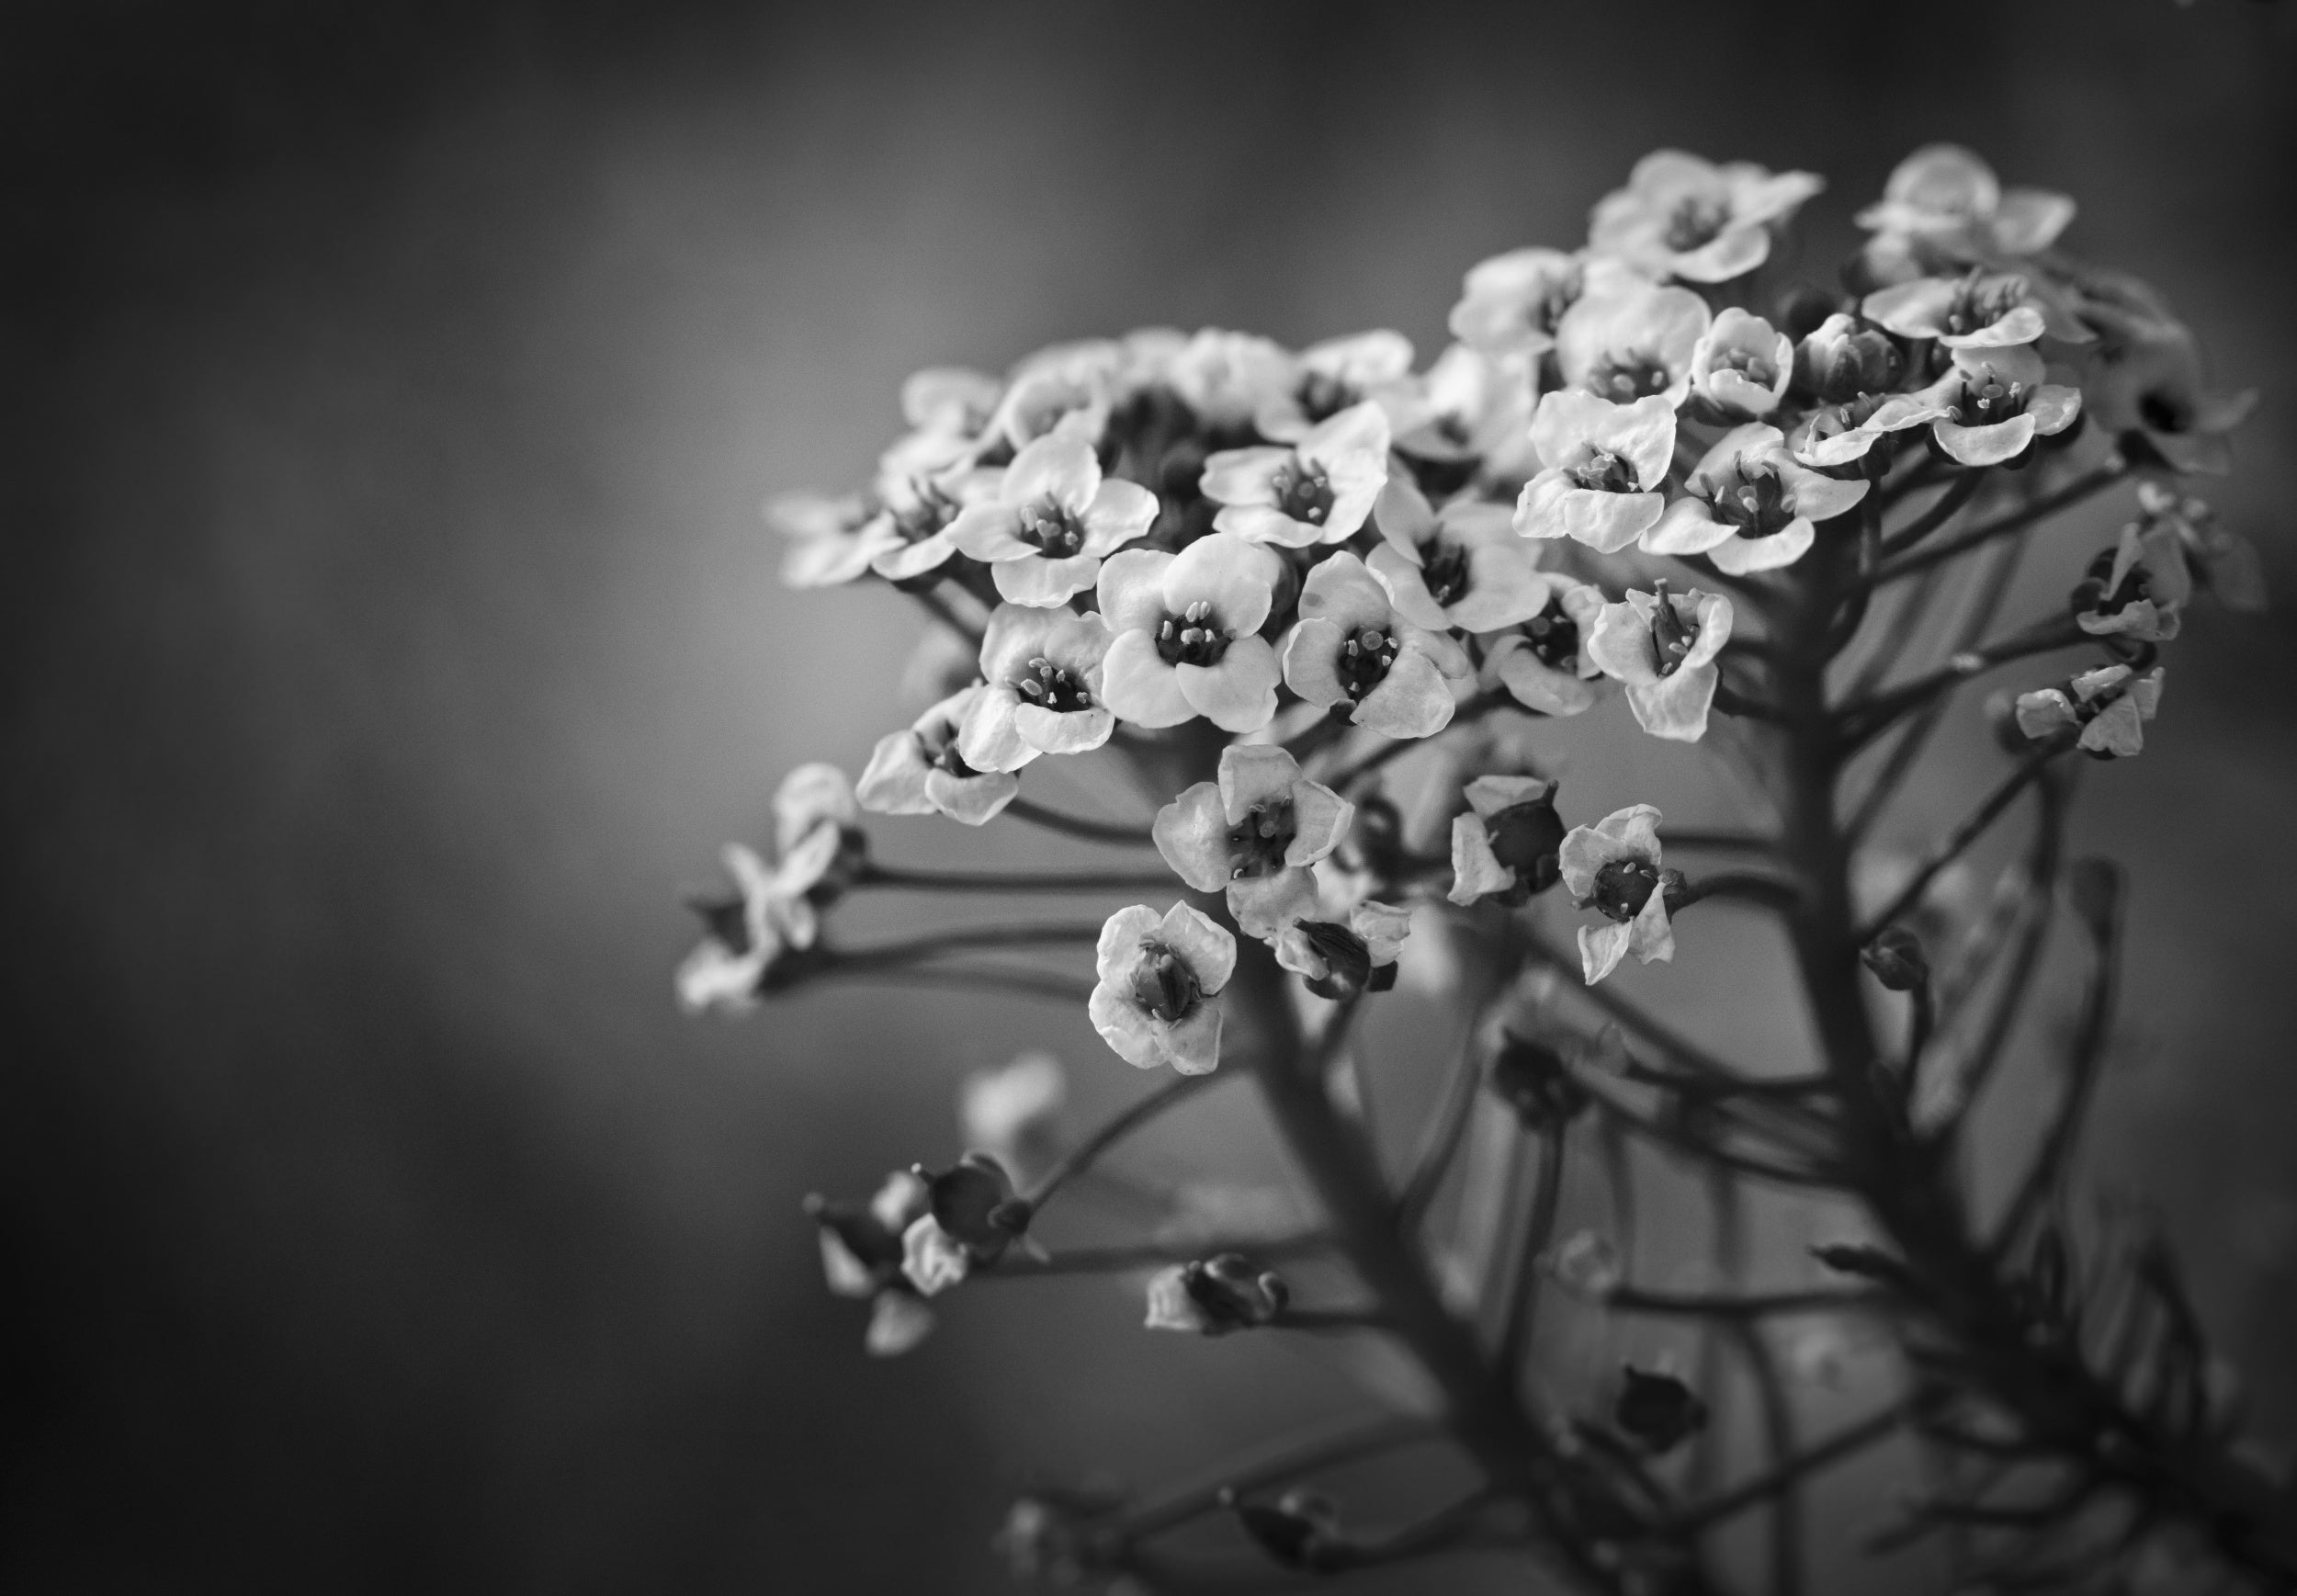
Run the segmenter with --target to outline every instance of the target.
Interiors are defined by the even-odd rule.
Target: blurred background
[[[2201,331],[2221,386],[2264,391],[2219,504],[2297,596],[2291,361],[2297,358],[2297,15],[2274,5],[2099,0],[2020,5],[995,6],[451,4],[24,4],[0,19],[0,360],[5,360],[6,1066],[0,1069],[0,1183],[11,1324],[0,1564],[16,1590],[999,1590],[987,1538],[1017,1487],[1103,1462],[1151,1479],[1329,1378],[1136,1331],[1137,1302],[1111,1287],[974,1293],[913,1357],[866,1360],[854,1306],[821,1293],[804,1193],[865,1194],[888,1167],[955,1153],[955,1082],[1033,1041],[1067,1056],[1086,1111],[1137,1090],[1076,1014],[847,990],[801,998],[735,1026],[681,1019],[668,979],[692,932],[676,893],[710,877],[721,839],[764,836],[772,784],[803,758],[858,766],[886,729],[915,621],[891,593],[786,594],[756,506],[771,492],[854,483],[894,429],[902,375],[1147,323],[1245,326],[1293,343],[1386,323],[1434,353],[1463,269],[1516,243],[1577,242],[1588,206],[1657,144],[1825,172],[1811,260],[1849,242],[1848,217],[1914,144],[1951,137],[2082,203],[2070,247],[2154,277]],[[2297,1076],[2294,1072],[2297,718],[2290,606],[2264,618],[2205,614],[2172,651],[2167,705],[2143,760],[2091,773],[2080,839],[2129,859],[2136,904],[2126,1054],[2103,1099],[2091,1172],[2156,1204],[2273,1445],[2297,1437]],[[1973,731],[1924,771],[1923,801],[1945,812],[1991,757]],[[2106,508],[2030,569],[2039,606],[2115,522]],[[911,821],[885,851],[924,860],[941,834]]]

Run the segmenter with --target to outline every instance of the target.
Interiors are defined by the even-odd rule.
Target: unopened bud
[[[1654,1456],[1667,1454],[1705,1426],[1708,1415],[1706,1405],[1687,1385],[1670,1374],[1646,1372],[1626,1364],[1623,1369],[1623,1383],[1613,1404],[1612,1419],[1619,1430]]]
[[[1914,990],[1929,979],[1929,970],[1922,946],[1915,934],[1902,926],[1894,925],[1884,928],[1861,952],[1861,960],[1885,989],[1895,991]]]
[[[1876,328],[1861,325],[1853,316],[1839,313],[1830,316],[1805,339],[1798,352],[1798,379],[1823,404],[1840,404],[1868,393],[1884,392],[1895,387],[1904,372],[1904,358],[1890,335]]]

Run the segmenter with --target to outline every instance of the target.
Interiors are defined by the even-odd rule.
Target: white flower
[[[2037,436],[2054,436],[2068,429],[2079,415],[2082,395],[2074,388],[2046,381],[2043,361],[2030,346],[1957,349],[1951,368],[1918,399],[1939,411],[1930,422],[1932,437],[1943,452],[1964,466],[1980,467],[2004,463],[2023,455]]]
[[[1226,731],[1256,731],[1273,717],[1281,673],[1273,648],[1257,633],[1267,618],[1283,565],[1273,551],[1233,534],[1215,533],[1200,538],[1176,555],[1150,549],[1126,550],[1104,562],[1098,584],[1098,607],[1115,637],[1103,664],[1104,703],[1122,720],[1149,729],[1177,725],[1203,715]]]
[[[849,858],[849,828],[855,815],[854,793],[835,766],[810,764],[790,773],[775,798],[779,863],[770,868],[753,850],[738,843],[726,845],[721,858],[736,889],[731,896],[697,898],[691,904],[705,923],[705,934],[676,971],[676,986],[682,1003],[690,1013],[715,1010],[736,1014],[753,1007],[760,990],[781,956],[811,948],[819,934],[818,900],[825,901],[842,889],[841,866]]]
[[[1524,537],[1549,538],[1567,536],[1603,553],[1614,553],[1633,543],[1658,523],[1666,507],[1661,489],[1672,458],[1677,422],[1671,402],[1655,394],[1621,405],[1587,392],[1565,391],[1543,395],[1531,424],[1532,440],[1545,469],[1525,484],[1515,509],[1514,526]]]
[[[2144,749],[2144,723],[2156,718],[2165,673],[2159,666],[2140,677],[2129,666],[2116,663],[2078,674],[2062,688],[2048,688],[2020,695],[2015,705],[2016,722],[2025,736],[2038,741],[2079,725],[2076,746],[2099,758],[2134,756]]]
[[[1636,805],[1612,813],[1592,827],[1576,827],[1564,838],[1558,856],[1563,883],[1580,908],[1593,907],[1610,922],[1599,927],[1581,926],[1578,934],[1586,981],[1590,986],[1606,978],[1630,951],[1643,963],[1672,960],[1674,945],[1666,900],[1673,872],[1662,872],[1658,829],[1661,813],[1650,805]]]
[[[1538,387],[1535,356],[1521,353],[1492,354],[1460,343],[1448,346],[1425,374],[1416,379],[1417,393],[1396,408],[1395,450],[1440,471],[1475,472],[1493,484],[1519,484],[1539,468],[1527,434]]]
[[[1327,919],[1314,900],[1278,932],[1273,944],[1279,967],[1303,976],[1310,991],[1334,1001],[1362,992],[1388,990],[1396,983],[1398,962],[1411,930],[1411,908],[1365,900],[1350,906],[1342,919]]]
[[[1472,500],[1454,500],[1437,512],[1410,482],[1399,477],[1382,489],[1376,520],[1384,542],[1368,555],[1366,566],[1388,594],[1397,615],[1426,629],[1488,633],[1531,619],[1549,606],[1551,583],[1538,570],[1536,550],[1515,535],[1508,507]]]
[[[910,815],[940,813],[971,825],[981,825],[1000,812],[1018,792],[1018,777],[1009,773],[978,770],[965,761],[958,746],[961,730],[986,687],[977,684],[924,710],[911,728],[881,738],[856,788],[858,802],[868,812]]]
[[[1356,556],[1341,550],[1311,570],[1299,595],[1299,619],[1287,638],[1284,656],[1284,680],[1304,699],[1329,707],[1345,707],[1352,722],[1397,740],[1430,736],[1450,723],[1455,706],[1449,683],[1467,677],[1472,668],[1464,651],[1448,636],[1399,618],[1385,588]]]
[[[1603,606],[1585,648],[1603,672],[1625,684],[1630,707],[1645,731],[1669,740],[1695,741],[1703,736],[1720,673],[1714,661],[1731,633],[1733,610],[1728,598],[1695,590],[1680,595],[1668,594],[1661,583],[1655,593],[1630,592],[1623,603]]]
[[[1162,915],[1140,904],[1119,911],[1105,923],[1099,942],[1096,965],[1098,982],[1088,1002],[1093,1026],[1119,1055],[1140,1069],[1170,1065],[1182,1074],[1204,1074],[1215,1069],[1219,1059],[1222,1011],[1214,999],[1228,983],[1236,961],[1234,936],[1185,902],[1176,903]]]
[[[979,657],[984,683],[973,698],[960,729],[957,750],[964,763],[979,771],[1015,771],[1045,753],[1076,753],[1103,746],[1114,730],[1115,717],[1102,698],[1104,659],[1113,640],[1100,615],[1003,605],[991,615]]]
[[[1207,458],[1199,486],[1205,496],[1222,506],[1214,518],[1215,528],[1260,542],[1295,548],[1343,541],[1363,525],[1387,476],[1390,422],[1385,410],[1367,401],[1343,410],[1315,424],[1287,447],[1257,447],[1216,452]]]
[[[1721,311],[1694,347],[1691,363],[1691,384],[1693,400],[1708,419],[1748,420],[1768,415],[1781,404],[1793,374],[1793,341],[1761,318],[1735,307]]]
[[[2074,219],[2076,203],[2065,195],[2032,188],[2002,189],[1991,167],[1975,153],[1954,144],[1936,143],[1918,149],[1892,172],[1882,201],[1860,212],[1856,221],[1863,228],[1928,242],[1958,252],[2024,256],[2046,249]]]
[[[1590,249],[1618,256],[1642,270],[1701,283],[1720,283],[1740,277],[1762,264],[1770,254],[1771,232],[1824,187],[1822,179],[1807,172],[1771,173],[1749,163],[1714,164],[1680,151],[1660,150],[1637,162],[1626,187],[1606,196],[1592,210]]]
[[[1599,588],[1551,574],[1547,605],[1536,615],[1485,642],[1485,660],[1478,677],[1486,688],[1502,685],[1518,703],[1541,714],[1563,718],[1582,713],[1595,703],[1601,670],[1585,650],[1605,601]]]
[[[1392,413],[1407,399],[1413,352],[1411,343],[1397,332],[1379,330],[1320,342],[1301,352],[1289,387],[1261,403],[1254,419],[1258,432],[1274,441],[1290,443],[1304,439],[1315,426],[1341,412],[1370,400]]]
[[[1447,900],[1463,907],[1490,896],[1516,905],[1556,884],[1557,851],[1566,832],[1555,808],[1556,783],[1533,777],[1487,774],[1468,782],[1463,791],[1471,810],[1452,820],[1451,852],[1454,879]]]
[[[1861,304],[1861,315],[1902,337],[1917,340],[1930,339],[1950,349],[2008,347],[2031,344],[2051,330],[2061,336],[2072,335],[2065,327],[2049,327],[2044,302],[2031,291],[2029,279],[2021,275],[1972,271],[1959,278],[1924,277],[1885,287],[1866,295]]]
[[[1623,287],[1638,276],[1623,263],[1606,256],[1593,257],[1537,247],[1514,250],[1479,262],[1465,275],[1462,296],[1450,311],[1448,325],[1454,336],[1476,351],[1492,355],[1537,357],[1554,346],[1556,326],[1567,311],[1587,292],[1602,293]]]
[[[1284,394],[1293,369],[1293,358],[1284,348],[1264,337],[1209,328],[1199,331],[1179,350],[1171,354],[1164,378],[1205,426],[1217,430],[1235,430],[1249,424],[1263,405]]]
[[[1009,602],[1039,607],[1058,606],[1095,582],[1103,557],[1146,533],[1158,513],[1155,496],[1136,483],[1103,477],[1092,446],[1074,435],[1057,433],[1027,445],[1007,468],[994,494],[964,506],[947,530],[950,542],[960,551],[990,564],[999,594]]]
[[[1710,448],[1686,480],[1684,496],[1675,500],[1641,544],[1647,551],[1677,555],[1704,553],[1723,572],[1736,575],[1781,567],[1799,560],[1815,540],[1815,523],[1845,514],[1863,500],[1871,483],[1825,476],[1794,461],[1778,428],[1752,422],[1731,430]]]
[[[1557,323],[1556,356],[1564,384],[1623,404],[1650,395],[1662,395],[1671,408],[1681,404],[1689,392],[1692,355],[1711,326],[1711,313],[1703,299],[1688,289],[1630,280],[1617,287],[1580,298]]]
[[[1162,857],[1189,886],[1200,891],[1225,890],[1229,910],[1248,935],[1272,937],[1291,910],[1315,904],[1316,885],[1307,866],[1331,855],[1349,828],[1354,808],[1328,787],[1305,779],[1294,756],[1279,747],[1233,744],[1220,754],[1217,782],[1196,783],[1159,811],[1151,832]]]

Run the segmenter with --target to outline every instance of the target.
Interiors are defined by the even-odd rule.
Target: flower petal
[[[1228,884],[1232,867],[1226,839],[1228,827],[1217,787],[1209,781],[1193,784],[1158,811],[1151,827],[1152,839],[1162,858],[1190,888],[1204,891],[1218,890]]]
[[[1273,648],[1262,638],[1249,636],[1232,640],[1217,665],[1203,666],[1182,663],[1171,668],[1182,694],[1189,704],[1224,730],[1248,733],[1266,726],[1274,716],[1281,673]]]
[[[1103,665],[1102,702],[1121,720],[1150,730],[1182,724],[1199,713],[1182,687],[1175,667],[1162,661],[1153,639],[1146,629],[1126,630],[1115,639]]]

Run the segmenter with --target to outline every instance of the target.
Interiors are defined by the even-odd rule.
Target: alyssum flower
[[[1301,351],[1290,386],[1262,402],[1255,415],[1255,427],[1263,436],[1284,444],[1303,440],[1318,424],[1368,400],[1391,414],[1407,395],[1414,350],[1409,339],[1391,330],[1377,330],[1324,341]]]
[[[1768,415],[1781,404],[1794,374],[1793,341],[1765,320],[1734,306],[1720,311],[1694,346],[1691,362],[1690,409],[1696,418],[1713,421],[1745,421]]]
[[[2230,435],[2256,405],[2255,390],[2229,395],[2210,391],[2204,381],[2201,352],[2190,329],[2174,316],[2157,293],[2138,278],[2093,267],[2083,270],[2076,282],[2077,315],[2099,334],[2094,362],[2086,374],[2085,398],[2093,419],[2141,463],[2157,463],[2179,473],[2223,474],[2231,469]]]
[[[2039,741],[2079,726],[2076,746],[2098,758],[2130,757],[2143,751],[2144,723],[2156,718],[2165,674],[2159,666],[2140,676],[2129,665],[2117,663],[2084,672],[2063,685],[2022,693],[2015,701],[2015,723],[2028,738]]]
[[[796,768],[786,776],[775,798],[778,863],[769,868],[756,852],[738,843],[726,845],[721,857],[736,889],[730,896],[698,897],[690,903],[705,923],[705,935],[677,970],[676,986],[683,1004],[692,1013],[713,1009],[737,1013],[750,1009],[782,956],[812,947],[819,932],[818,907],[839,895],[860,849],[854,791],[836,766],[815,763]]]
[[[1218,1064],[1222,1013],[1215,999],[1229,980],[1236,960],[1235,938],[1208,917],[1187,904],[1176,903],[1162,915],[1140,904],[1119,911],[1104,925],[1099,940],[1096,967],[1098,980],[1087,1005],[1095,1028],[1121,1058],[1141,1069],[1170,1065],[1182,1074],[1206,1074]]]
[[[2088,338],[2087,329],[2049,326],[2043,302],[2032,293],[2025,275],[1973,271],[1956,278],[1923,277],[1881,289],[1866,295],[1860,307],[1862,316],[1903,338],[1933,341],[1949,349],[2008,347],[2033,343],[2048,331],[2060,337]]]
[[[1661,488],[1672,458],[1676,430],[1673,406],[1662,396],[1647,396],[1622,405],[1586,392],[1565,391],[1543,395],[1532,422],[1532,440],[1545,469],[1526,483],[1515,506],[1514,526],[1526,538],[1571,538],[1603,553],[1617,553],[1657,525],[1666,506]]]
[[[1415,381],[1415,393],[1397,408],[1402,413],[1395,426],[1394,449],[1408,458],[1430,490],[1455,488],[1478,478],[1497,487],[1517,484],[1539,469],[1527,429],[1538,391],[1537,357],[1519,352],[1495,354],[1454,343]]]
[[[1594,908],[1608,923],[1579,927],[1578,936],[1586,983],[1592,985],[1606,978],[1630,951],[1643,963],[1672,960],[1674,947],[1668,898],[1680,895],[1684,885],[1680,872],[1663,869],[1657,829],[1662,816],[1647,803],[1616,811],[1593,826],[1576,827],[1562,840],[1558,859],[1561,880],[1579,908]]]
[[[1103,662],[1113,640],[1100,615],[1003,605],[991,615],[979,657],[984,682],[973,699],[959,731],[958,749],[964,763],[979,771],[1015,771],[1045,753],[1077,753],[1103,746],[1114,730],[1115,716],[1101,698]]]
[[[1534,777],[1488,774],[1466,783],[1464,792],[1471,811],[1453,818],[1450,850],[1454,880],[1446,896],[1452,903],[1464,906],[1488,898],[1517,905],[1555,885],[1559,878],[1558,851],[1567,832],[1555,806],[1557,784]]]
[[[919,1165],[913,1172],[926,1187],[926,1211],[911,1222],[902,1235],[902,1270],[913,1288],[928,1298],[965,1280],[975,1267],[993,1264],[1026,1230],[1032,1216],[1027,1203],[1016,1197],[1010,1177],[993,1157],[970,1151],[948,1171],[931,1173]]]
[[[1451,721],[1455,706],[1449,684],[1470,674],[1468,657],[1448,635],[1413,624],[1397,615],[1386,589],[1354,554],[1341,550],[1312,569],[1300,592],[1298,620],[1286,640],[1283,660],[1284,679],[1304,700],[1343,712],[1352,722],[1397,740],[1431,736]]]
[[[1282,1277],[1256,1266],[1241,1253],[1225,1252],[1205,1260],[1172,1265],[1152,1275],[1146,1285],[1146,1329],[1215,1336],[1274,1323],[1288,1305],[1291,1296]]]
[[[1412,912],[1409,907],[1365,900],[1353,904],[1342,918],[1327,918],[1312,899],[1308,910],[1284,925],[1273,945],[1279,966],[1301,976],[1311,994],[1335,1001],[1392,989],[1397,979],[1398,960],[1410,932]]]
[[[1627,187],[1605,197],[1592,210],[1589,245],[1596,252],[1616,255],[1640,270],[1701,283],[1721,283],[1750,272],[1769,256],[1771,232],[1824,187],[1822,178],[1805,171],[1774,174],[1749,163],[1714,164],[1680,151],[1663,150],[1646,155],[1633,169]]]
[[[1388,594],[1397,614],[1414,625],[1439,631],[1453,628],[1474,633],[1492,632],[1530,619],[1548,606],[1550,582],[1538,571],[1536,551],[1515,534],[1508,507],[1481,501],[1458,499],[1437,510],[1409,482],[1397,478],[1383,489],[1375,516],[1383,542],[1367,555],[1366,566]]]
[[[1194,784],[1158,812],[1152,836],[1160,855],[1187,885],[1200,891],[1225,890],[1229,910],[1248,935],[1270,938],[1290,912],[1314,908],[1317,884],[1307,866],[1330,855],[1348,831],[1354,807],[1328,787],[1303,778],[1297,762],[1284,749],[1264,745],[1232,745],[1221,753],[1216,781]]]
[[[1486,354],[1540,356],[1554,346],[1556,327],[1563,315],[1591,286],[1599,293],[1634,276],[1623,264],[1601,257],[1593,260],[1551,248],[1533,247],[1511,251],[1479,262],[1465,275],[1462,296],[1449,313],[1449,331],[1464,345]]]
[[[2136,641],[2154,642],[2174,640],[2181,627],[2182,609],[2192,592],[2192,582],[2176,528],[2165,520],[2127,523],[2112,549],[2099,552],[2071,595],[2070,605],[2077,626],[2090,635],[2125,637]]]
[[[1728,598],[1694,590],[1680,595],[1667,593],[1664,583],[1654,583],[1654,593],[1629,592],[1624,602],[1603,606],[1586,648],[1603,672],[1624,684],[1631,710],[1645,731],[1669,740],[1694,741],[1703,737],[1720,675],[1714,662],[1731,631],[1734,612]]]
[[[962,730],[988,687],[978,683],[930,707],[907,729],[881,737],[855,790],[862,808],[873,813],[910,815],[939,813],[970,825],[982,825],[1003,809],[1018,792],[1018,778],[1008,772],[979,770],[964,759],[959,745]]]
[[[1150,549],[1126,550],[1107,560],[1101,572],[1097,595],[1100,611],[1115,637],[1103,664],[1104,701],[1121,720],[1150,729],[1177,725],[1202,715],[1227,731],[1256,731],[1273,717],[1281,672],[1273,647],[1257,633],[1268,617],[1283,563],[1271,549],[1230,532],[1203,537],[1176,555]]]
[[[1008,466],[994,492],[965,506],[947,528],[949,540],[960,551],[990,564],[999,594],[1009,602],[1040,607],[1064,605],[1076,593],[1093,585],[1104,557],[1146,533],[1157,515],[1156,497],[1138,484],[1103,477],[1092,445],[1075,435],[1056,433],[1027,445]]]
[[[904,1236],[912,1224],[931,1210],[928,1183],[910,1170],[892,1172],[866,1206],[809,1195],[804,1208],[815,1222],[826,1285],[833,1295],[871,1300],[873,1312],[865,1336],[865,1349],[875,1357],[895,1356],[922,1341],[934,1324],[934,1315],[903,1272]]]
[[[1363,526],[1386,478],[1391,429],[1388,415],[1378,404],[1365,401],[1315,424],[1289,446],[1248,447],[1217,452],[1207,458],[1199,486],[1205,496],[1222,506],[1214,517],[1215,529],[1264,543],[1294,548],[1344,541]]]
[[[1670,407],[1680,406],[1689,393],[1692,355],[1711,326],[1712,315],[1704,300],[1690,289],[1629,279],[1601,293],[1589,293],[1573,304],[1557,323],[1555,355],[1564,384],[1623,404],[1650,395],[1664,396]]]
[[[1519,625],[1487,640],[1479,680],[1485,686],[1502,685],[1518,703],[1545,716],[1566,717],[1580,714],[1596,703],[1601,669],[1584,649],[1605,601],[1598,587],[1549,574],[1547,602],[1541,611]]]
[[[1845,514],[1864,499],[1871,483],[1826,476],[1795,462],[1777,427],[1752,422],[1726,433],[1705,454],[1685,481],[1685,494],[1674,500],[1641,544],[1648,551],[1679,555],[1704,553],[1720,571],[1736,575],[1782,567],[1799,560],[1815,540],[1815,523]]]
[[[1858,213],[1857,224],[1900,242],[1893,253],[1903,253],[1906,241],[1916,241],[1951,258],[2028,255],[2047,248],[2074,219],[2076,203],[2065,195],[2032,188],[2003,189],[1990,165],[1970,150],[1953,144],[1935,143],[1918,150],[1894,168],[1881,201]]]
[[[2029,346],[1957,350],[1949,370],[1918,398],[1944,412],[1930,422],[1932,438],[1941,451],[1963,466],[1980,467],[2007,463],[2020,457],[2038,436],[2054,436],[2071,426],[2080,412],[2081,395],[2076,389],[2046,381],[2042,359]]]
[[[2182,495],[2158,481],[2140,481],[2136,491],[2146,525],[2165,525],[2173,529],[2188,560],[2190,572],[2201,587],[2228,609],[2247,614],[2264,610],[2267,599],[2261,565],[2256,548],[2248,539],[2223,526],[2212,506],[2200,497]]]

